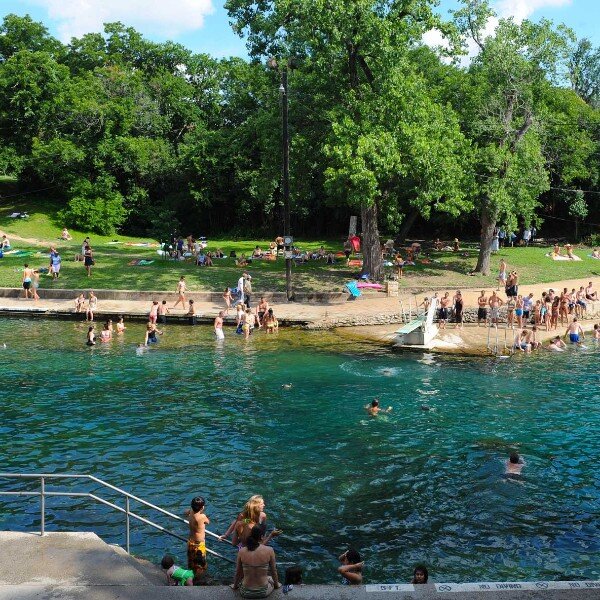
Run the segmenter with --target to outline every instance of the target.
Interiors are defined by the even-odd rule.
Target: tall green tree
[[[518,24],[509,19],[501,19],[494,35],[484,38],[483,32],[492,13],[487,0],[465,0],[463,9],[455,12],[456,25],[461,32],[475,41],[479,48],[479,53],[472,61],[465,75],[464,83],[456,104],[462,115],[463,128],[474,145],[474,167],[477,183],[474,194],[481,225],[480,250],[475,271],[487,275],[490,271],[490,255],[494,230],[500,220],[513,227],[521,217],[529,223],[533,217],[540,195],[549,188],[549,180],[540,132],[543,114],[543,99],[552,79],[556,76],[560,65],[565,63],[570,35],[564,28],[555,29],[549,22],[543,20],[536,24],[526,21]]]
[[[325,141],[324,154],[328,163],[325,170],[325,185],[330,194],[339,196],[350,205],[360,209],[362,222],[364,269],[376,278],[382,275],[379,229],[380,212],[397,211],[398,190],[403,179],[412,178],[420,187],[417,202],[433,201],[441,204],[454,194],[446,187],[436,190],[433,179],[426,171],[432,167],[424,156],[432,151],[432,145],[423,142],[425,125],[417,132],[415,126],[420,121],[412,116],[420,112],[419,118],[424,121],[432,117],[439,124],[446,125],[444,118],[425,102],[415,73],[410,70],[406,57],[411,46],[419,42],[424,32],[440,23],[432,9],[435,2],[427,0],[385,1],[379,0],[357,0],[351,3],[340,0],[276,0],[258,3],[247,0],[227,0],[226,7],[238,33],[247,35],[249,51],[254,58],[295,56],[300,58],[301,69],[317,75],[315,79],[320,84],[317,93],[325,93],[330,107],[327,116],[332,123]],[[400,105],[412,113],[402,128],[405,112],[391,105],[398,103],[397,86],[407,80],[411,83],[399,87],[405,94]],[[419,93],[412,105],[411,96]],[[433,160],[441,165],[445,159]],[[455,136],[449,135],[450,146]]]

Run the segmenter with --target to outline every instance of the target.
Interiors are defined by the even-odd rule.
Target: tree
[[[394,110],[387,110],[398,98],[390,93],[404,75],[413,81],[416,75],[407,68],[406,56],[412,44],[418,43],[424,32],[434,26],[441,26],[432,9],[434,2],[428,0],[394,1],[358,0],[349,4],[341,0],[276,0],[257,3],[247,0],[228,0],[226,7],[238,33],[247,34],[250,53],[254,58],[293,55],[299,57],[302,70],[313,75],[313,79],[319,86],[314,92],[326,95],[329,106],[327,117],[332,122],[324,144],[324,154],[329,163],[325,170],[325,189],[354,206],[360,206],[363,232],[363,271],[380,278],[382,271],[378,219],[382,209],[388,214],[398,198],[397,192],[401,185],[402,173],[419,181],[428,167],[424,154],[430,151],[426,144],[411,148],[412,158],[405,161],[400,151],[407,149],[399,142],[410,138],[411,130],[401,131],[403,115],[396,111],[392,121],[387,119]],[[432,178],[424,187],[436,201],[441,201],[446,193],[433,193]],[[418,85],[400,87],[405,91],[420,91]],[[431,115],[425,110],[420,116],[426,119]],[[403,105],[410,104],[410,97],[404,97]],[[422,193],[419,201],[426,199],[428,193]],[[414,167],[421,168],[417,173],[411,171]]]
[[[592,44],[588,39],[584,38],[578,42],[572,52],[568,62],[569,77],[572,89],[587,103],[598,108],[600,105],[600,48],[593,48]]]
[[[533,215],[540,195],[550,187],[540,136],[543,98],[561,62],[565,61],[570,33],[563,28],[554,29],[545,19],[536,24],[525,21],[519,25],[511,20],[500,20],[494,35],[483,39],[483,30],[492,13],[486,0],[467,0],[464,8],[455,13],[456,25],[464,35],[472,38],[479,47],[479,54],[474,58],[465,75],[464,86],[457,105],[462,114],[463,128],[474,144],[474,168],[478,183],[474,192],[481,224],[480,249],[475,271],[487,275],[490,270],[491,245],[494,231],[499,220],[503,220],[512,227],[520,216],[529,222]]]

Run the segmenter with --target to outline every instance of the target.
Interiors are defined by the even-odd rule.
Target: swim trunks
[[[499,317],[499,308],[497,307],[491,307],[491,314],[490,312],[491,319],[496,319],[496,321]]]
[[[486,319],[487,317],[487,309],[484,307],[479,307],[478,312],[478,319]]]
[[[572,343],[579,343],[580,339],[579,334],[573,333],[572,332],[569,336]]]
[[[447,320],[448,316],[448,309],[446,308],[440,308],[438,314],[438,318],[441,320]]]
[[[23,289],[28,290],[30,289],[31,285],[31,280],[27,279],[23,281]]]
[[[516,308],[515,311],[516,317],[523,316],[523,309],[519,308]]]
[[[192,540],[188,540],[187,547],[188,569],[191,569],[196,577],[205,572],[207,568],[206,555],[206,546],[204,541],[198,542]]]
[[[225,337],[222,329],[221,328],[217,328],[216,330],[215,328],[215,335],[217,340],[223,340]]]

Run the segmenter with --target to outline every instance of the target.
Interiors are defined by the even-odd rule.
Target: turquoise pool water
[[[308,582],[336,582],[337,557],[350,542],[365,555],[367,582],[408,581],[415,563],[425,562],[436,581],[599,578],[600,420],[599,349],[591,344],[588,350],[504,360],[392,355],[388,350],[321,332],[312,334],[288,330],[273,336],[258,335],[246,342],[228,330],[224,345],[216,345],[208,328],[168,326],[159,346],[138,357],[135,346],[143,337],[141,325],[131,325],[123,338],[91,350],[84,346],[85,323],[5,319],[0,322],[0,440],[4,470],[19,472],[87,472],[180,514],[195,494],[205,495],[212,529],[222,533],[250,494],[264,494],[270,523],[285,531],[275,544],[278,560],[303,564]],[[48,499],[47,529],[94,529],[108,541],[124,544],[123,516],[79,499]],[[167,549],[184,559],[184,549],[176,540],[134,524],[131,551],[156,560]],[[39,529],[38,504],[33,498],[22,502],[0,498],[0,528]],[[504,463],[511,448],[518,448],[527,461],[520,482],[504,478]],[[394,411],[380,418],[368,418],[362,406],[376,396]],[[231,568],[211,558],[211,572],[217,576],[229,575]]]

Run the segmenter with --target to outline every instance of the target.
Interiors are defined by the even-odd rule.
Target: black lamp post
[[[290,229],[290,197],[289,174],[289,121],[288,117],[289,113],[288,86],[288,68],[294,68],[294,64],[291,58],[286,65],[282,65],[280,69],[275,57],[268,60],[268,66],[273,69],[280,71],[281,79],[279,90],[281,98],[282,114],[282,186],[284,205],[284,248],[286,271],[286,295],[288,301],[293,300],[293,295],[291,273],[291,256],[293,240]]]

